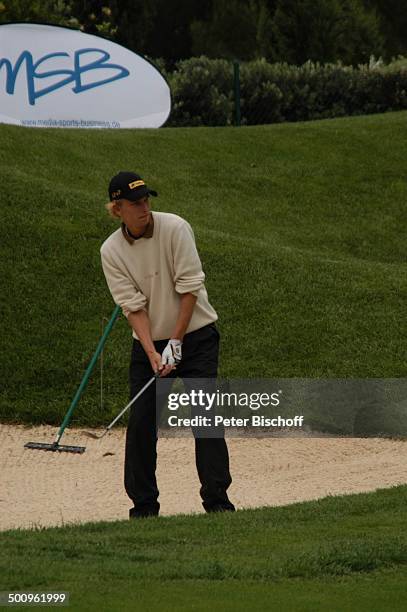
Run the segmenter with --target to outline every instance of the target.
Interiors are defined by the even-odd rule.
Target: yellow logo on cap
[[[139,187],[145,185],[144,181],[142,180],[138,180],[128,184],[130,189],[136,189],[134,188]]]

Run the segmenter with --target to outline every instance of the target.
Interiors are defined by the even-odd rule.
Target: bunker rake
[[[71,419],[74,410],[77,405],[82,394],[87,384],[94,367],[115,322],[120,312],[120,306],[117,305],[105,330],[102,336],[74,397],[61,425],[53,443],[31,442],[26,443],[24,447],[29,449],[50,451],[53,452],[66,452],[80,454],[85,453],[86,447],[70,445],[61,445],[60,442],[62,436]]]

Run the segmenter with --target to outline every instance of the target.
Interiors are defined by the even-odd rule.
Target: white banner
[[[162,126],[168,118],[171,108],[171,97],[168,84],[157,69],[142,57],[111,41],[76,30],[55,26],[20,23],[0,25],[0,122],[35,127],[112,128],[154,128]]]

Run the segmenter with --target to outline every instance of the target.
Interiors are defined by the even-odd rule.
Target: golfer
[[[191,227],[188,222],[175,214],[151,211],[149,196],[158,196],[156,192],[148,188],[142,178],[136,173],[122,171],[110,180],[108,212],[121,220],[121,227],[108,237],[101,247],[102,267],[113,299],[121,308],[133,331],[133,340],[129,373],[131,398],[135,395],[155,373],[159,372],[161,377],[204,378],[215,378],[217,374],[219,345],[219,333],[215,325],[217,314],[209,302],[204,283],[204,275]],[[130,518],[156,516],[159,512],[158,491],[156,479],[156,451],[157,439],[156,416],[156,393],[154,382],[132,406],[127,429],[125,455],[125,489],[134,506],[129,512]],[[235,511],[226,491],[231,483],[227,445],[223,437],[209,438],[195,437],[196,466],[201,485],[200,492],[205,512]]]

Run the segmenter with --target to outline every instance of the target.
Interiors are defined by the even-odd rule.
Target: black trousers
[[[155,381],[132,406],[127,427],[125,455],[125,490],[135,506],[130,511],[130,516],[145,516],[158,514],[160,506],[158,499],[159,493],[156,480],[157,440],[156,411],[156,388]],[[195,438],[195,460],[201,486],[200,491],[204,509],[208,512],[219,510],[234,510],[234,506],[227,497],[227,490],[231,483],[227,445],[223,437],[219,438]],[[168,375],[172,378],[216,378],[218,365],[219,341],[219,332],[213,323],[200,329],[185,335],[182,350],[182,362]],[[143,387],[153,374],[149,360],[140,342],[134,339],[129,370],[131,399]],[[168,340],[154,342],[157,352],[162,354]]]

